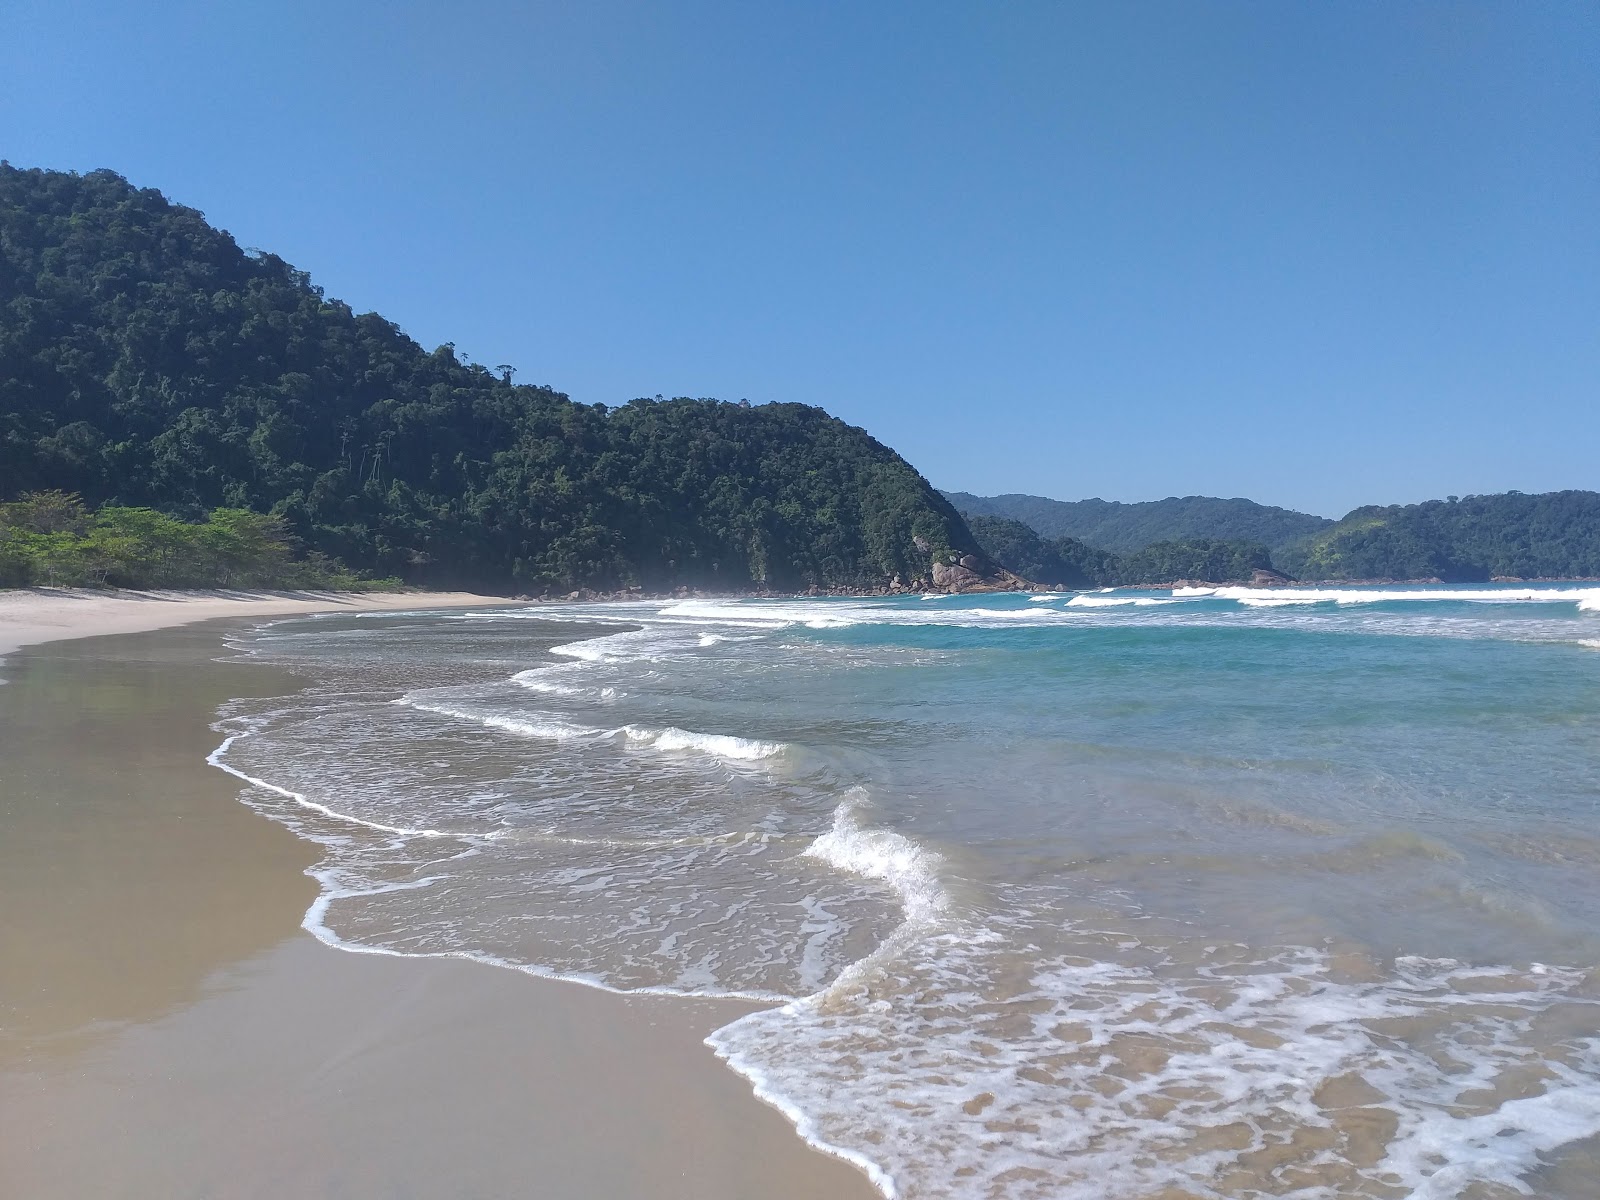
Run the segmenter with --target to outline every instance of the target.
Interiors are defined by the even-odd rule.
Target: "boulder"
[[[1281,572],[1272,569],[1259,567],[1254,569],[1250,586],[1261,587],[1282,586],[1293,582],[1292,578]]]
[[[932,577],[934,586],[958,592],[972,586],[983,582],[982,577],[973,570],[963,565],[934,562],[932,569]]]

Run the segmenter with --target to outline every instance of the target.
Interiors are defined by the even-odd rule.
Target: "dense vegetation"
[[[1169,583],[1181,580],[1229,583],[1250,581],[1258,568],[1272,569],[1268,549],[1259,543],[1205,539],[1154,543],[1128,556],[1119,556],[1071,538],[1046,539],[1020,521],[966,513],[967,524],[990,558],[1027,579],[1040,584],[1073,588]]]
[[[1534,578],[1600,578],[1600,492],[1566,491],[1537,495],[1511,493],[1433,501],[1415,505],[1359,508],[1329,529],[1277,555],[1289,572],[1307,579],[1439,579],[1449,581],[1479,581],[1497,577]]]
[[[1038,581],[1072,583],[1055,564],[1058,557],[1078,563],[1097,546],[1116,552],[1113,566],[1103,561],[1083,573],[1097,582],[1152,583],[1194,578],[1217,582],[1250,578],[1255,568],[1278,569],[1303,580],[1409,580],[1480,581],[1495,578],[1600,578],[1600,492],[1565,491],[1536,495],[1515,492],[1355,510],[1336,523],[1242,500],[1214,500],[1198,497],[1125,505],[1093,500],[1072,504],[1019,495],[981,498],[954,492],[974,533],[997,560]],[[1219,530],[1234,531],[1252,526],[1277,531],[1273,536],[1220,532],[1213,535],[1170,535],[1153,542],[1140,540],[1156,528],[1203,524],[1214,519]],[[1313,522],[1314,531],[1286,542],[1274,539],[1297,526]],[[1065,526],[1087,531],[1071,536],[1051,533]],[[1025,565],[1039,564],[1042,573],[1030,575]],[[995,517],[996,509],[1019,515]]]
[[[1214,539],[1156,542],[1120,560],[1119,582],[1126,584],[1158,584],[1183,580],[1213,583],[1231,583],[1250,582],[1258,569],[1272,570],[1272,559],[1266,547],[1258,542]]]
[[[16,502],[0,505],[0,586],[112,586],[136,588],[302,588],[355,590],[398,585],[396,580],[362,580],[322,555],[297,556],[294,541],[281,518],[239,509],[216,509],[200,522],[183,522],[150,509],[106,506],[92,514],[78,497],[59,492],[31,493]]]
[[[1070,538],[1046,539],[1022,522],[996,517],[963,514],[973,535],[989,558],[1025,579],[1042,585],[1075,588],[1107,586],[1116,581],[1119,565],[1116,556]]]
[[[1121,555],[1131,554],[1157,542],[1192,541],[1198,539],[1261,543],[1276,551],[1334,524],[1323,517],[1257,504],[1249,500],[1194,496],[1137,503],[1110,502],[1098,499],[1069,502],[1018,494],[988,497],[952,492],[945,496],[966,514],[1004,517],[1025,523],[1046,538],[1070,537]]]
[[[538,591],[591,587],[879,586],[897,575],[908,585],[927,576],[932,559],[979,549],[957,513],[910,465],[865,433],[804,404],[750,406],[686,398],[588,406],[460,359],[449,344],[428,353],[387,320],[324,296],[307,275],[272,254],[247,254],[200,215],[104,171],[83,176],[0,165],[0,501],[48,488],[80,493],[92,507],[146,508],[194,522],[218,508],[270,514],[307,549],[413,583]]]

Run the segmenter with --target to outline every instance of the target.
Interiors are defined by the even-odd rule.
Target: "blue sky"
[[[1237,495],[1337,516],[1354,505],[1519,488],[1600,487],[1600,8],[1590,3],[811,3],[95,4],[9,0],[0,10],[0,155],[19,165],[114,170],[201,210],[245,245],[277,251],[358,309],[382,311],[428,347],[451,340],[468,356],[595,403],[661,393],[815,403],[874,432],[944,488],[1133,500],[1194,493]]]

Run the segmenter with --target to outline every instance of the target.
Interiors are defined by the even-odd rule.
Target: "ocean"
[[[235,643],[239,654],[292,668],[308,685],[289,698],[230,701],[219,715],[215,764],[241,777],[243,801],[323,848],[307,929],[343,949],[407,956],[457,956],[615,991],[748,998],[763,1007],[713,1033],[708,1044],[812,1143],[859,1165],[886,1196],[1171,1200],[1595,1198],[1600,1183],[1600,586],[1207,589],[865,599],[688,600],[298,618],[264,625]]]

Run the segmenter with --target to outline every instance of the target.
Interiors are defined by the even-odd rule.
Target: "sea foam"
[[[1423,588],[1254,588],[1246,587],[1178,588],[1173,590],[1173,597],[1184,599],[1210,598],[1236,601],[1247,604],[1260,602],[1355,605],[1446,602],[1487,604],[1574,603],[1583,611],[1600,611],[1600,588],[1541,587],[1521,588],[1451,588],[1434,586]]]
[[[1169,598],[1122,596],[1099,594],[1080,594],[1067,601],[1068,607],[1083,608],[1103,608],[1128,606],[1143,607],[1165,606],[1175,602]]]

